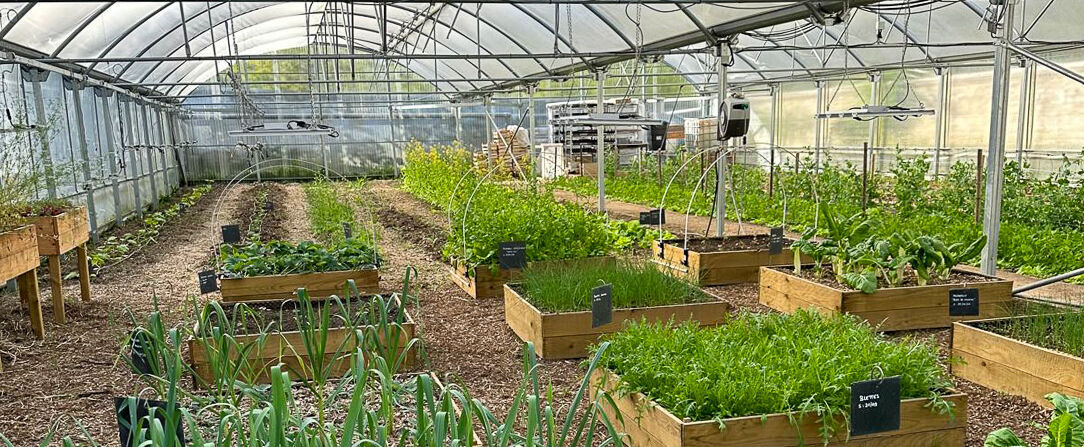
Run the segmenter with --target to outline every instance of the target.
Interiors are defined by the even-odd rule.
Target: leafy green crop
[[[446,212],[451,222],[451,231],[442,252],[445,259],[474,267],[480,265],[496,266],[498,245],[502,242],[518,241],[526,243],[528,261],[581,258],[605,255],[620,249],[649,246],[656,232],[635,224],[615,224],[602,214],[589,212],[577,204],[556,202],[550,191],[517,190],[492,182],[473,168],[470,153],[459,147],[425,148],[415,142],[406,150],[403,188]]]
[[[332,247],[307,241],[296,244],[283,241],[273,241],[265,243],[252,243],[242,246],[223,245],[220,249],[219,260],[223,273],[228,277],[244,277],[352,270],[374,268],[380,265],[380,258],[376,250],[369,244],[356,239],[350,239]]]
[[[604,337],[610,344],[603,365],[621,377],[620,391],[643,393],[681,419],[722,421],[728,418],[793,412],[818,418],[822,422],[821,433],[826,440],[841,432],[850,402],[849,386],[856,381],[866,380],[876,372],[888,376],[901,376],[901,398],[929,398],[931,410],[942,414],[952,412],[952,405],[940,395],[953,385],[938,361],[938,348],[930,343],[911,340],[897,343],[873,332],[868,325],[850,316],[825,316],[815,312],[802,310],[792,315],[742,313],[730,319],[727,324],[712,328],[699,328],[693,323],[676,325],[634,323],[627,326],[624,331]]]
[[[613,285],[613,308],[649,307],[711,301],[713,298],[686,281],[660,271],[652,265],[643,262],[621,261],[620,262],[580,263],[570,266],[556,264],[530,267],[523,272],[521,283],[517,285],[526,300],[544,312],[563,312],[586,311],[591,309],[591,290],[605,282]]]
[[[1037,447],[1084,447],[1084,400],[1076,397],[1068,396],[1058,393],[1050,393],[1044,397],[1054,405],[1054,410],[1050,421],[1047,427],[1047,433],[1042,439]],[[1001,428],[989,434],[984,443],[984,447],[1029,447],[1011,429]]]

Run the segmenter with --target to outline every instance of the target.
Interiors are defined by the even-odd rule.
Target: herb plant
[[[1084,357],[1084,311],[1075,310],[1026,316],[981,324],[982,328],[1013,339],[1078,357]]]
[[[710,301],[715,299],[687,281],[662,272],[646,262],[632,261],[613,262],[585,262],[567,266],[559,265],[545,265],[528,267],[522,274],[520,283],[516,285],[527,301],[544,312],[567,312],[586,311],[591,309],[591,290],[604,283],[613,284],[613,308],[649,307]]]
[[[815,312],[802,310],[792,315],[741,313],[719,327],[700,328],[690,323],[678,325],[634,323],[621,332],[604,337],[610,344],[602,365],[620,377],[619,391],[643,393],[680,419],[723,421],[728,418],[797,412],[793,420],[798,421],[802,416],[815,417],[821,424],[821,434],[826,442],[843,431],[850,402],[849,386],[856,381],[867,380],[876,372],[901,377],[901,398],[928,398],[930,410],[942,414],[951,413],[952,405],[940,396],[953,385],[938,361],[938,348],[933,344],[912,340],[897,343],[873,332],[868,325],[850,316],[825,316]]]

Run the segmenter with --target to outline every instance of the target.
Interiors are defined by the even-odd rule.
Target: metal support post
[[[948,78],[948,67],[935,69],[939,81],[938,91],[938,99],[937,114],[935,118],[934,164],[934,170],[935,178],[940,176],[941,151],[944,144],[944,139],[946,116],[948,112],[947,108],[948,100],[947,92]]]
[[[96,209],[94,201],[94,187],[91,170],[81,97],[84,86],[82,82],[73,80],[65,80],[66,85],[70,86],[72,93],[72,104],[76,134],[76,145],[79,150],[84,183],[82,188],[86,194],[85,198],[88,216],[90,235],[94,242],[98,242],[99,238],[97,226]]]
[[[814,150],[814,169],[819,169],[820,163],[822,143],[822,132],[824,123],[822,118],[818,117],[815,118],[815,128],[814,141],[815,145]],[[816,112],[818,115],[824,112],[823,95],[823,81],[815,81],[816,89]]]
[[[118,163],[121,159],[122,155],[118,156],[113,126],[114,121],[112,117],[111,110],[108,98],[113,96],[113,91],[102,88],[95,88],[95,95],[101,98],[101,105],[104,128],[98,131],[106,133],[106,140],[108,159],[109,176],[111,180],[111,184],[114,206],[114,224],[118,227],[123,221],[124,215],[121,203],[119,188],[119,180]]]
[[[124,122],[120,123],[122,131],[121,148],[128,153],[129,163],[128,167],[133,174],[129,176],[132,183],[132,188],[135,200],[135,210],[139,218],[143,219],[143,203],[141,195],[141,190],[139,186],[142,174],[142,169],[140,165],[136,163],[136,149],[132,148],[125,148],[124,134],[128,134],[129,142],[135,144],[132,140],[135,136],[134,131],[134,127],[132,124],[131,99],[123,96],[118,96],[118,108],[123,104]]]
[[[535,145],[536,140],[535,135],[536,131],[535,101],[535,97],[537,89],[537,84],[530,84],[527,86],[529,95],[528,110],[529,118],[528,116],[529,128],[528,132],[529,146],[528,154],[532,159],[533,172],[534,170],[537,174],[536,175],[540,174]]]
[[[879,86],[881,79],[881,73],[873,73],[869,78],[871,86],[869,106],[876,106],[880,104],[880,90]],[[878,127],[881,119],[870,119],[868,126],[868,135],[867,140],[869,144],[869,151],[877,152],[878,142]],[[874,172],[876,172],[876,166],[874,166]],[[885,158],[881,156],[882,160]]]
[[[461,117],[462,107],[458,105],[453,107],[453,112],[455,124],[455,140],[462,142],[462,124]]]
[[[1019,88],[1020,93],[1017,120],[1016,151],[1016,162],[1022,166],[1023,162],[1025,142],[1025,138],[1028,122],[1028,117],[1031,107],[1031,88],[1034,63],[1026,59],[1022,61],[1023,76]]]
[[[981,256],[981,270],[983,274],[994,275],[997,267],[997,247],[999,235],[1004,178],[1003,173],[1009,83],[1010,79],[1011,61],[1007,46],[1011,40],[1014,8],[1016,0],[1004,0],[1004,4],[999,7],[1001,13],[992,17],[1001,17],[995,28],[995,37],[998,41],[995,50],[988,155],[987,154],[983,230],[987,240]]]
[[[41,144],[41,160],[44,171],[46,187],[50,198],[57,198],[56,176],[53,167],[49,130],[51,128],[45,108],[41,84],[47,80],[49,72],[35,69],[30,69],[35,73],[30,78],[32,86],[32,91],[35,107],[37,124],[41,130],[38,133]]]
[[[596,162],[597,170],[598,208],[599,212],[605,212],[605,186],[604,182],[605,172],[605,156],[604,125],[596,125],[597,137],[597,143]],[[606,78],[606,72],[605,68],[600,68],[596,73],[596,113],[601,114],[605,112],[604,99],[604,86]]]
[[[726,199],[727,157],[726,151],[728,143],[724,140],[720,142],[716,167],[716,186],[715,190],[716,216],[716,236],[725,237]],[[717,101],[721,108],[725,101],[728,92],[727,79],[727,69],[732,57],[731,49],[727,43],[720,43],[717,49]]]

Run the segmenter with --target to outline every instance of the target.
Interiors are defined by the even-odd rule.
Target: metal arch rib
[[[187,23],[206,13],[209,10],[205,9],[197,14],[194,14],[182,23],[175,26],[167,32],[161,34],[157,39],[146,46],[137,55],[141,56],[151,49],[164,38],[179,29]],[[233,18],[239,17],[249,13],[259,11],[269,7],[277,6],[277,4],[270,4],[251,9],[234,16]],[[142,82],[164,62],[157,62],[139,82]],[[121,72],[115,76],[118,80],[135,62],[129,62]],[[201,36],[209,31],[210,27],[192,36],[188,40],[189,44],[195,38]],[[448,27],[471,42],[477,44],[474,40],[457,29]],[[516,77],[520,77],[514,70],[503,61],[498,61]],[[356,12],[352,15],[375,19],[377,17],[357,12]],[[166,54],[171,54],[177,51],[185,45],[181,44]],[[211,10],[219,7],[225,4],[225,2],[221,2],[211,6]],[[489,54],[494,54],[488,48],[478,45]],[[230,18],[217,22],[214,27],[219,26]],[[389,19],[393,23],[402,26],[402,22]],[[354,26],[357,29],[363,29],[369,31],[376,31],[371,29]],[[441,44],[443,46],[450,49],[447,45]],[[309,12],[309,14],[317,14],[314,12]]]
[[[29,12],[38,2],[30,2],[20,9],[8,24],[2,29],[0,29],[0,40],[4,39],[9,32],[19,23],[22,18],[26,16]]]
[[[160,13],[167,8],[173,5],[174,2],[166,2],[163,6],[148,14],[138,21],[134,23],[129,27],[120,35],[116,38],[100,53],[98,57],[102,58],[115,48],[120,42],[137,29],[143,25],[146,21]],[[94,62],[89,66],[88,70],[94,70],[98,63],[99,62]]]
[[[50,55],[50,57],[57,57],[66,47],[76,37],[99,16],[116,3],[117,2],[109,2],[97,7],[99,8],[70,33],[65,39]]]
[[[531,11],[525,8],[521,4],[515,3],[511,4],[532,19],[537,23],[542,26],[568,47],[573,53],[578,53],[580,53],[568,39],[560,35],[551,25],[547,23]],[[583,64],[588,64],[587,58],[579,57]],[[551,73],[553,72],[547,68],[547,73]],[[569,57],[575,57],[575,54],[573,54]]]
[[[636,45],[609,19],[598,11],[596,7],[588,3],[585,3],[581,5],[591,12],[608,27],[628,45],[629,49],[634,50],[636,49]]]
[[[166,74],[159,79],[164,80],[169,77],[176,73],[185,63],[180,63]],[[157,63],[153,69],[152,67],[151,71],[147,72],[140,81],[141,82],[146,79],[146,77],[151,75],[157,68],[162,62]],[[373,41],[355,38],[356,40],[368,43],[375,44],[376,47],[379,47],[379,43]],[[454,72],[461,77],[463,77],[463,75],[456,71],[456,69],[450,65],[444,62],[444,65],[451,69],[452,72]],[[353,27],[357,29],[362,29],[368,31],[372,31],[373,34],[378,32],[374,29],[358,27]],[[178,86],[173,86],[166,89],[165,95],[171,94],[172,90]],[[467,81],[469,85],[476,89],[479,88],[473,82]],[[407,69],[416,74],[421,75],[414,71],[410,67],[400,64]],[[199,50],[196,52],[205,50],[210,46],[207,46]],[[242,29],[246,29],[251,26],[256,26],[254,25],[249,25]],[[400,51],[399,54],[408,55]],[[314,36],[306,36],[307,39]],[[218,42],[212,42],[209,44],[214,44]],[[454,50],[448,49],[456,54]],[[177,49],[172,51],[178,51]],[[335,37],[338,38],[338,36]],[[451,84],[451,82],[448,83]],[[481,72],[484,73],[486,72]]]
[[[165,62],[159,61],[141,78],[140,78],[138,82],[142,83],[156,70]],[[164,80],[170,76],[185,64],[181,63],[183,64],[178,64],[178,66],[171,70],[160,78]],[[257,11],[267,7],[273,6],[275,5],[267,5],[262,7],[253,9],[240,14],[233,17],[235,18],[245,14]],[[354,28],[372,32],[377,32],[379,31],[369,28],[359,27],[355,25]],[[197,34],[193,36],[193,38],[201,36],[204,34],[209,32],[211,28],[209,28],[204,30]],[[214,28],[218,26],[230,19],[231,18],[227,18],[218,22],[214,24]],[[443,46],[454,54],[459,55],[456,51],[448,47],[442,43],[440,44]],[[183,46],[183,44],[173,49],[169,54],[180,50]],[[486,72],[479,67],[472,61],[467,61],[484,73]],[[368,16],[363,14],[355,14],[363,17],[372,18],[372,16]],[[132,65],[135,63],[130,61],[129,65],[125,69],[125,71]],[[512,74],[516,74],[511,68],[506,66]],[[201,51],[209,47],[209,45],[198,50]],[[254,24],[241,29],[242,30],[247,29],[251,26],[254,26]],[[123,71],[116,76],[119,80],[119,76],[124,73]],[[310,12],[306,14],[317,14],[316,12]],[[492,54],[487,48],[485,52]],[[477,88],[477,86],[472,84],[473,88]],[[218,42],[212,42],[211,45],[213,45]],[[398,24],[398,22],[392,22]],[[405,53],[399,53],[405,55]],[[515,77],[519,77],[517,74]],[[488,74],[485,75],[488,76]]]

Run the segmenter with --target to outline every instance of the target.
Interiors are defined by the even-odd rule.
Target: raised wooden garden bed
[[[713,446],[718,447],[794,447],[802,445],[824,445],[818,430],[821,426],[816,415],[800,416],[783,413],[723,419],[724,428],[720,428],[720,421],[686,421],[678,418],[643,394],[637,393],[622,395],[617,390],[619,377],[610,371],[599,369],[592,372],[591,383],[592,394],[604,389],[613,396],[617,411],[621,413],[624,423],[616,422],[618,430],[629,435],[626,444],[632,447],[662,446],[671,447]],[[954,415],[939,415],[926,406],[929,400],[922,398],[901,400],[900,430],[847,438],[847,430],[843,430],[827,445],[878,446],[964,446],[967,423],[967,395],[953,392],[943,397],[955,404]],[[602,410],[615,421],[614,407],[603,405]],[[796,424],[791,418],[801,418]]]
[[[246,360],[246,370],[255,373],[253,383],[269,383],[270,368],[282,362],[293,380],[307,380],[312,378],[311,369],[312,360],[307,353],[301,332],[297,331],[270,332],[264,340],[263,345],[253,349]],[[358,340],[354,329],[347,327],[329,328],[326,344],[327,350],[324,360],[331,365],[330,377],[341,377],[349,373],[353,365]],[[210,361],[210,353],[204,339],[188,339],[191,365],[195,374],[206,383],[213,383],[214,379]],[[403,321],[398,332],[398,349],[395,355],[401,355],[408,342],[416,336],[416,323],[396,299],[399,311],[403,312]],[[233,352],[233,359],[237,359],[237,349],[252,343],[257,343],[260,335],[240,335],[234,337],[239,345]],[[404,369],[410,369],[417,365],[417,348],[409,352],[403,365]],[[389,338],[381,341],[386,345],[390,345],[395,329],[390,327],[391,332],[382,335]],[[210,339],[206,343],[214,343]]]
[[[952,364],[952,371],[954,375],[992,389],[1011,394],[1020,395],[1045,407],[1052,407],[1044,395],[1054,392],[1075,396],[1084,396],[1084,359],[1010,338],[985,329],[982,327],[1024,317],[1014,317],[954,323],[952,334],[952,355],[961,359],[962,363]]]
[[[948,328],[953,322],[1005,316],[1009,314],[1013,282],[983,275],[954,269],[953,272],[974,277],[974,281],[945,284],[888,288],[879,289],[870,295],[856,290],[846,290],[826,285],[797,276],[783,268],[761,267],[760,272],[759,302],[781,312],[791,313],[799,309],[813,308],[831,314],[843,312],[861,317],[882,331],[892,331],[931,328]],[[971,316],[950,316],[949,307],[950,290],[977,289],[979,304],[979,314]]]
[[[720,325],[725,321],[731,308],[730,304],[715,297],[717,301],[653,307],[614,309],[611,323],[592,328],[592,311],[556,313],[543,313],[524,298],[512,285],[506,284],[504,290],[505,321],[521,340],[533,342],[538,356],[547,359],[565,359],[587,357],[587,346],[595,343],[603,335],[621,330],[624,322],[645,319],[650,322],[695,320],[702,326]]]
[[[684,240],[680,239],[664,240],[652,242],[655,263],[663,271],[686,278],[702,286],[711,286],[758,282],[759,267],[792,264],[795,256],[790,248],[792,240],[784,238],[784,247],[779,254],[770,254],[768,247],[769,235],[741,235],[736,236],[689,239],[686,254]],[[811,261],[807,258],[803,258],[805,263]]]
[[[467,267],[461,263],[456,263],[449,268],[449,275],[454,282],[471,296],[475,298],[504,298],[504,285],[519,278],[522,269],[503,269],[498,267],[494,270],[485,265],[469,271]],[[573,265],[580,263],[615,262],[615,258],[608,256],[577,259],[530,262],[527,266],[552,264]]]
[[[36,270],[39,260],[36,231],[34,225],[26,225],[0,234],[0,280],[5,282],[16,278],[21,301],[28,309],[32,330],[39,339],[44,339],[44,328]]]
[[[231,302],[263,301],[289,299],[293,299],[298,288],[305,288],[313,299],[325,298],[332,295],[341,295],[347,281],[352,279],[361,293],[379,293],[379,269],[371,269],[261,276],[238,278],[223,278],[220,282],[222,301]]]
[[[55,216],[44,216],[28,217],[28,222],[33,223],[36,229],[38,254],[48,258],[52,299],[54,307],[54,320],[59,323],[66,323],[66,318],[62,288],[61,255],[75,249],[77,253],[77,265],[79,276],[81,299],[88,302],[91,298],[89,276],[89,262],[86,244],[89,239],[89,226],[86,207],[79,206]]]

